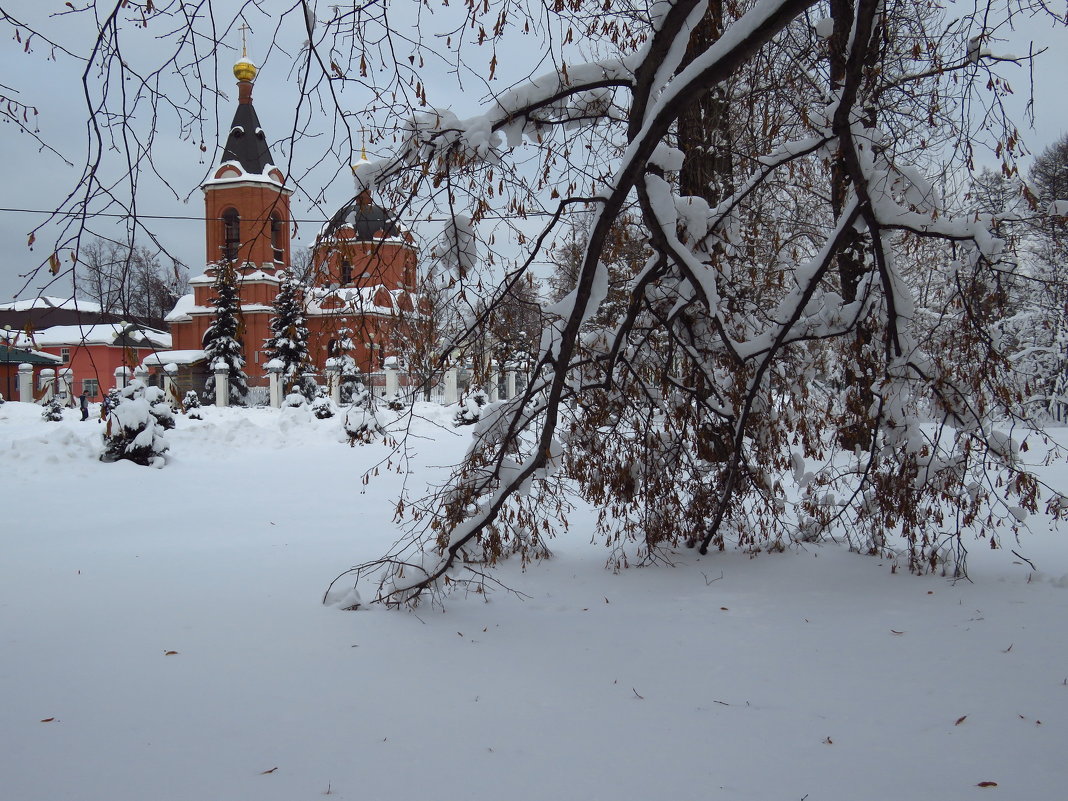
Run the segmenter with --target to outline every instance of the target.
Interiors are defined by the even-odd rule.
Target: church
[[[209,370],[203,350],[204,333],[215,317],[214,288],[219,270],[233,264],[241,308],[241,339],[249,388],[267,385],[267,354],[263,345],[271,335],[269,324],[274,313],[273,304],[286,271],[291,270],[291,189],[274,161],[251,97],[258,68],[244,55],[233,67],[238,89],[238,103],[228,137],[212,176],[202,185],[205,201],[205,273],[190,280],[192,292],[182,297],[166,318],[172,335],[172,350],[155,353],[144,365],[155,374],[166,366],[181,392],[203,389]],[[370,192],[364,188],[326,222],[313,244],[310,274],[303,289],[311,370],[321,373],[328,358],[348,357],[358,373],[371,374],[381,369],[394,350],[391,344],[398,325],[419,307],[416,283],[417,252],[412,235],[402,228],[395,214],[373,203]]]

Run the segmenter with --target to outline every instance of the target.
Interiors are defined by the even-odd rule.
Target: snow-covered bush
[[[336,412],[336,407],[331,399],[327,394],[324,388],[320,387],[317,396],[310,404],[312,412],[317,419],[327,419],[333,417]]]
[[[172,409],[164,391],[160,387],[151,386],[146,388],[144,397],[150,406],[150,410],[157,423],[165,430],[169,430],[175,428],[175,421]]]
[[[344,427],[350,446],[358,444],[368,444],[380,436],[384,436],[385,432],[377,418],[374,397],[362,383],[357,383],[352,403],[345,415]]]
[[[402,411],[407,408],[407,404],[405,396],[398,392],[386,400],[387,407],[393,411]]]
[[[282,403],[282,408],[298,408],[306,405],[307,399],[301,390],[301,384],[294,384],[290,393],[284,399]]]
[[[471,425],[477,422],[481,417],[482,409],[488,402],[488,396],[483,390],[476,390],[461,400],[459,408],[454,418],[454,425],[458,426]]]
[[[2,393],[0,393],[0,406],[1,406],[6,402]]]
[[[294,389],[302,394],[308,403],[312,403],[319,394],[320,388],[313,374],[305,373],[299,378],[299,384],[295,385]]]
[[[42,420],[53,422],[59,422],[63,420],[63,409],[58,397],[53,397],[49,403],[44,408],[42,414]]]
[[[164,426],[158,421],[152,404],[146,395],[146,389],[141,382],[135,380],[119,394],[119,401],[108,411],[104,436],[104,450],[100,457],[100,461],[113,462],[124,459],[146,466],[162,467],[165,463],[163,454],[170,448],[164,436]],[[165,402],[157,402],[156,406],[163,406],[169,412],[169,408]]]
[[[200,411],[201,405],[198,394],[193,390],[189,390],[183,398],[183,405],[186,411],[188,419],[203,419]]]

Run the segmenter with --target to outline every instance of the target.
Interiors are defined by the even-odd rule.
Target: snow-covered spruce
[[[53,397],[49,403],[44,408],[42,412],[42,420],[53,422],[59,422],[63,420],[63,409],[58,397]]]
[[[119,400],[107,414],[104,436],[104,448],[100,461],[113,462],[124,459],[146,466],[163,467],[165,463],[163,454],[170,448],[164,436],[164,424],[159,421],[170,417],[170,423],[173,427],[173,419],[166,401],[155,399],[155,393],[149,394],[142,382],[135,380],[119,393]]]
[[[462,401],[454,419],[454,425],[458,426],[473,425],[480,419],[482,413],[482,409],[488,402],[488,396],[483,390],[478,390],[467,395]]]
[[[237,273],[232,264],[218,265],[214,289],[216,296],[210,303],[216,308],[215,318],[205,332],[203,340],[206,361],[212,368],[221,362],[227,366],[230,405],[244,405],[248,394],[247,377],[243,371],[244,361],[239,334],[240,327],[239,319],[241,311],[237,285]],[[215,376],[213,371],[205,382],[205,399],[211,403],[215,400]]]
[[[274,303],[274,315],[270,322],[271,336],[266,340],[265,345],[268,360],[281,367],[281,374],[286,384],[290,383],[301,374],[310,362],[307,344],[308,340],[308,333],[300,287],[291,274],[285,273]]]

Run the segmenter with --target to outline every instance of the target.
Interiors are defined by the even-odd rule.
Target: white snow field
[[[298,411],[205,409],[203,422],[179,419],[164,469],[99,463],[101,425],[70,410],[62,423],[43,422],[38,407],[8,402],[0,414],[0,799],[20,801],[303,801],[325,796],[362,801],[503,801],[713,799],[728,801],[901,801],[1000,798],[1018,801],[1065,798],[1068,774],[1068,543],[1039,516],[1017,549],[1037,570],[1009,552],[972,544],[971,582],[891,573],[887,564],[831,544],[753,558],[741,553],[676,553],[673,564],[610,573],[603,549],[590,544],[589,513],[573,515],[570,533],[552,542],[556,557],[523,570],[517,562],[500,567],[500,579],[528,596],[453,597],[442,610],[345,612],[319,603],[327,583],[345,567],[382,554],[398,536],[391,501],[405,479],[415,492],[461,454],[469,432],[416,421],[410,475],[383,471],[365,487],[360,476],[389,452],[382,443],[352,448],[341,442],[340,419],[316,420]],[[1068,491],[1068,469],[1061,463],[1043,471],[1048,481]],[[444,424],[448,413],[426,406],[418,411]]]

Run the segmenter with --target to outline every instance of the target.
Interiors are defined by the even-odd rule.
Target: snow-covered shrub
[[[388,398],[386,402],[387,406],[390,410],[399,412],[407,408],[407,404],[404,396],[400,392],[396,392],[392,397]]]
[[[63,409],[58,397],[53,397],[49,403],[44,408],[42,412],[42,419],[46,421],[55,422],[59,422],[63,420]]]
[[[198,394],[194,390],[190,390],[185,395],[182,402],[188,418],[200,420],[202,416],[200,412],[201,405]]]
[[[469,394],[460,402],[460,406],[454,418],[454,425],[458,426],[471,425],[477,422],[481,417],[482,409],[488,402],[488,396],[483,390],[477,390]]]
[[[324,388],[320,387],[317,396],[311,403],[311,410],[315,417],[319,419],[327,419],[333,417],[336,412],[336,408],[331,399],[327,394]]]
[[[291,391],[284,399],[282,403],[282,408],[298,408],[306,405],[307,400],[301,389],[301,384],[294,384]]]
[[[141,382],[135,380],[119,394],[119,401],[108,411],[104,436],[104,450],[100,457],[101,461],[110,462],[126,459],[142,465],[160,467],[166,463],[163,456],[169,446],[164,436],[163,426],[157,420],[152,404],[146,396],[146,389]],[[167,404],[162,401],[161,405],[169,411]]]
[[[320,388],[314,376],[310,374],[303,374],[299,380],[299,384],[295,385],[294,389],[302,394],[308,403],[312,403],[319,394]]]
[[[175,421],[172,409],[164,391],[160,387],[151,386],[146,388],[144,397],[149,404],[151,413],[159,425],[165,430],[169,430],[175,428]]]
[[[6,402],[2,393],[0,393],[0,406],[1,406]]]
[[[362,383],[357,385],[352,404],[345,414],[344,427],[350,446],[357,444],[368,444],[380,436],[384,436],[385,432],[377,418],[373,396]]]

